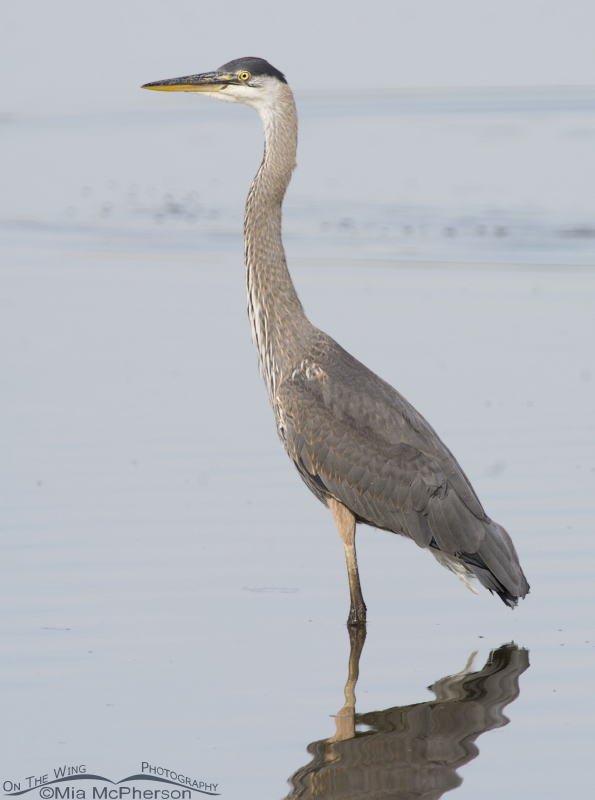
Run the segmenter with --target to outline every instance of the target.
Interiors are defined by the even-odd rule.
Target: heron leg
[[[355,544],[355,538],[356,520],[354,515],[343,503],[330,496],[327,501],[343,542],[345,551],[351,599],[351,607],[347,623],[348,627],[365,624],[366,620],[366,608],[361,589],[359,577]]]
[[[344,689],[345,703],[335,716],[336,731],[335,735],[326,741],[330,744],[343,741],[355,737],[355,705],[356,701],[355,689],[359,674],[359,663],[366,637],[366,625],[349,626],[350,650],[348,669],[348,678]],[[327,762],[338,758],[333,749],[327,751]]]

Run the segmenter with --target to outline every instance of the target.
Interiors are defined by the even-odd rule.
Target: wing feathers
[[[431,532],[429,532],[422,530],[421,521],[421,515],[414,511],[402,515],[406,526],[406,531],[413,540],[419,546],[424,548],[429,546],[432,538]]]
[[[476,552],[485,534],[484,528],[480,521],[464,507],[460,499],[454,491],[450,490],[442,499],[435,495],[431,497],[428,504],[430,525],[433,535],[441,550],[447,554],[454,555],[461,551],[472,553]]]
[[[376,416],[373,397],[359,403],[353,398],[353,387],[339,383],[329,385],[321,369],[320,374],[302,373],[282,382],[276,395],[285,423],[285,445],[299,468],[301,464],[311,476],[310,488],[322,499],[321,487],[348,507],[360,521],[408,536],[419,546],[436,548],[460,566],[459,573],[474,573],[483,585],[495,592],[509,605],[515,605],[518,597],[527,594],[528,587],[511,540],[505,530],[487,518],[467,479],[455,460],[424,420],[397,395],[404,407],[402,418],[393,421],[397,431],[409,440],[394,440],[395,432],[389,423]],[[429,441],[428,449],[424,451],[424,441]]]

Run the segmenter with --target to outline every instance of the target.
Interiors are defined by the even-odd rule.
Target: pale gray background
[[[405,394],[433,424],[460,460],[489,512],[512,533],[533,589],[514,613],[484,591],[475,598],[415,545],[366,528],[358,537],[359,560],[371,620],[357,692],[359,712],[428,700],[427,685],[462,668],[475,649],[480,667],[491,649],[513,639],[530,650],[531,667],[521,679],[521,696],[506,710],[512,724],[478,739],[480,755],[465,768],[457,798],[589,797],[591,793],[595,454],[594,427],[595,60],[592,44],[595,8],[588,2],[392,2],[380,3],[30,2],[3,2],[0,29],[0,366],[2,533],[2,782],[76,763],[117,780],[138,770],[142,759],[220,784],[223,798],[247,800],[285,796],[287,777],[308,761],[307,743],[332,735],[347,669],[347,587],[341,544],[327,511],[309,496],[279,445],[253,350],[245,311],[241,232],[243,200],[263,152],[260,124],[253,112],[190,96],[141,92],[145,81],[211,69],[240,55],[262,55],[286,72],[297,94],[300,123],[299,166],[287,197],[286,246],[298,290],[312,319]]]
[[[595,6],[588,0],[501,0],[492,3],[473,0],[347,0],[340,2],[304,0],[298,3],[256,0],[223,3],[188,0],[107,0],[95,3],[72,0],[3,0],[0,31],[1,107],[5,112],[60,108],[135,108],[155,101],[137,94],[134,87],[149,80],[207,70],[240,55],[261,55],[286,72],[293,87],[299,90],[474,86],[547,86],[595,84],[592,32],[595,28]]]

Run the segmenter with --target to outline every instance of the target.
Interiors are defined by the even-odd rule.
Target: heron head
[[[264,59],[253,57],[245,57],[228,62],[215,71],[144,84],[141,88],[162,91],[181,91],[207,94],[223,101],[247,104],[256,108],[268,102],[277,95],[280,84],[287,85],[285,76]]]

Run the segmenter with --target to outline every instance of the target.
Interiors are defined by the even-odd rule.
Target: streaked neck
[[[278,94],[273,103],[257,108],[263,123],[265,138],[264,158],[250,189],[246,205],[244,229],[245,258],[249,317],[251,322],[253,338],[258,354],[260,366],[272,404],[279,381],[301,360],[309,333],[312,328],[305,315],[288,270],[282,240],[282,202],[294,168],[297,145],[297,116],[293,96],[288,86],[279,83]]]

